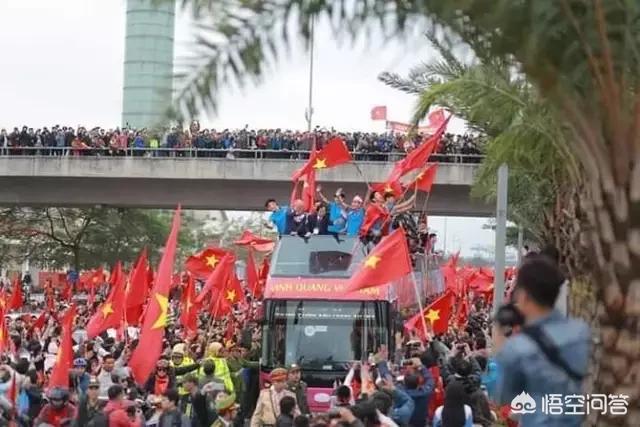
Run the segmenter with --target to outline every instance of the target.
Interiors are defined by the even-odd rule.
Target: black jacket
[[[189,415],[193,427],[209,427],[213,422],[215,417],[209,411],[206,398],[199,390],[193,395],[189,394],[181,397],[180,408],[182,413]]]

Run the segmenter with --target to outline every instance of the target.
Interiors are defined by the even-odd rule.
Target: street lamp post
[[[495,249],[495,272],[494,295],[493,305],[495,311],[503,301],[505,286],[504,274],[505,268],[506,227],[507,214],[508,178],[508,167],[505,163],[498,168],[496,214]]]
[[[309,67],[309,85],[308,102],[308,106],[305,112],[305,118],[307,122],[307,128],[310,133],[312,129],[313,103],[313,85],[314,57],[314,49],[315,27],[315,16],[312,15],[310,25],[310,37],[309,44],[310,42],[309,51],[310,56]]]

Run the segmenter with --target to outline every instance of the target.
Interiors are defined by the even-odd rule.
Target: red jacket
[[[135,420],[132,420],[126,412],[126,409],[134,403],[124,400],[120,401],[109,401],[104,409],[104,413],[108,416],[109,422],[109,427],[142,427],[142,421],[138,415]]]
[[[61,426],[63,420],[72,420],[74,417],[76,412],[75,408],[72,404],[68,403],[60,408],[55,408],[49,404],[45,405],[40,412],[36,421],[35,425],[39,425],[40,423],[44,423],[49,424],[55,427]]]

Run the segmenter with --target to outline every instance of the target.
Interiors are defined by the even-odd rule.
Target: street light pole
[[[497,187],[496,218],[495,245],[495,272],[494,295],[493,306],[496,311],[503,301],[505,288],[504,272],[505,268],[506,227],[507,215],[508,177],[508,167],[505,163],[498,168]]]
[[[310,25],[310,41],[309,51],[310,55],[309,68],[309,86],[308,101],[308,105],[307,109],[305,113],[305,117],[307,122],[307,128],[310,133],[312,129],[313,103],[313,82],[314,60],[314,49],[315,27],[315,16],[312,15]]]

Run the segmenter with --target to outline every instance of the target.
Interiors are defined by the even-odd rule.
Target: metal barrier
[[[309,158],[310,152],[301,150],[241,149],[209,149],[187,148],[129,148],[122,150],[113,150],[109,148],[96,148],[92,147],[84,148],[60,147],[2,147],[0,151],[0,157],[70,157],[74,158],[93,157],[136,157],[141,159],[162,157],[175,158],[190,158],[263,159],[288,160],[304,160]],[[429,161],[447,163],[480,163],[485,155],[473,154],[438,153],[431,156]],[[355,161],[363,161],[395,162],[404,158],[405,154],[401,152],[374,152],[368,153],[352,152]]]

